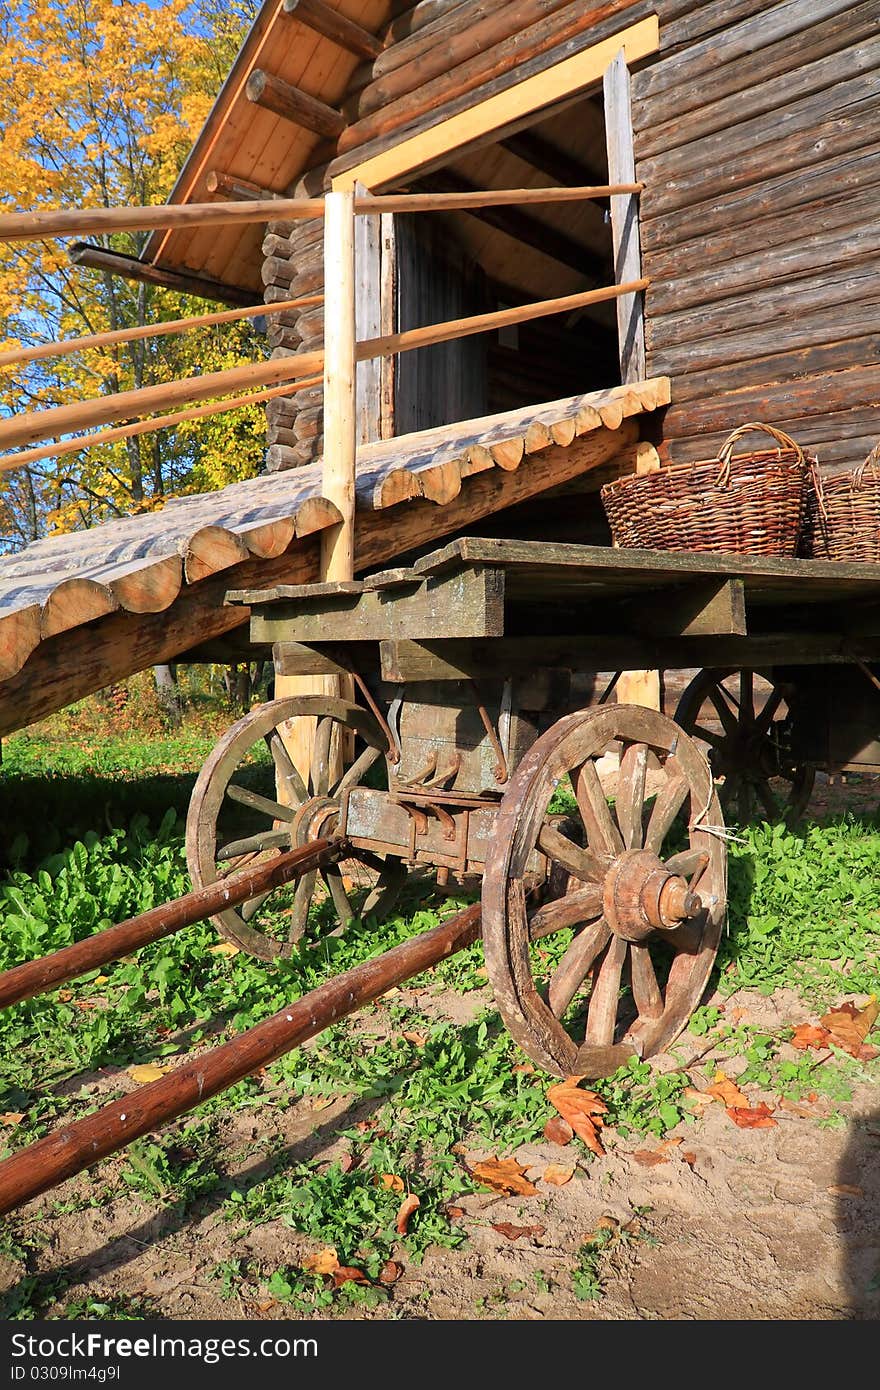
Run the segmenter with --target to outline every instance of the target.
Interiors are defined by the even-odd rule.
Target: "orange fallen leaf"
[[[800,1118],[805,1118],[816,1119],[816,1114],[815,1110],[807,1108],[796,1103],[784,1096],[780,1096],[777,1103],[778,1107],[790,1114],[794,1115]]]
[[[558,1114],[549,1118],[544,1127],[544,1137],[549,1141],[563,1146],[568,1144],[574,1137],[574,1131],[571,1125]]]
[[[568,1183],[571,1179],[575,1171],[575,1165],[569,1166],[551,1164],[546,1167],[541,1175],[541,1181],[556,1186],[562,1186]]]
[[[133,1066],[127,1069],[127,1073],[137,1084],[146,1084],[160,1079],[170,1068],[147,1063]]]
[[[465,1209],[456,1205],[450,1205],[446,1207],[447,1215],[452,1219],[460,1219],[466,1215]]]
[[[641,1166],[650,1167],[669,1162],[668,1154],[664,1153],[659,1150],[640,1150],[632,1153],[632,1159]]]
[[[347,1173],[352,1170],[355,1165],[355,1157],[350,1153],[344,1153],[339,1160],[339,1168],[343,1173]]]
[[[385,1189],[396,1192],[401,1193],[405,1192],[405,1185],[403,1179],[397,1175],[384,1173],[379,1176],[379,1182]]]
[[[364,1284],[368,1284],[370,1280],[363,1270],[355,1267],[338,1266],[332,1273],[333,1286],[337,1288],[341,1287],[344,1283],[349,1282]]]
[[[830,1035],[826,1029],[807,1023],[796,1026],[790,1042],[794,1048],[804,1050],[810,1048],[821,1050],[827,1048]]]
[[[515,1073],[531,1074],[535,1072],[535,1067],[529,1063],[521,1063],[513,1066],[512,1070]]]
[[[864,1189],[860,1186],[852,1184],[841,1183],[832,1185],[827,1188],[828,1192],[835,1195],[842,1195],[856,1197],[860,1197],[864,1195]]]
[[[520,1226],[505,1222],[493,1223],[492,1229],[496,1231],[512,1241],[522,1237],[536,1237],[544,1234],[546,1228],[540,1225],[526,1226]]]
[[[471,1165],[470,1171],[474,1177],[492,1189],[501,1193],[528,1196],[537,1194],[537,1187],[524,1177],[526,1170],[514,1158],[502,1159],[494,1158]]]
[[[410,1218],[420,1205],[420,1201],[417,1195],[411,1193],[405,1197],[398,1211],[396,1221],[396,1230],[399,1235],[405,1236]]]
[[[697,1161],[697,1155],[691,1151],[683,1151],[681,1155],[683,1161],[688,1164],[689,1167],[693,1168]]]
[[[861,1060],[868,1060],[877,1055],[877,1050],[863,1042],[874,1025],[880,1010],[880,1001],[872,997],[866,1005],[861,1009],[851,1002],[847,1002],[823,1016],[820,1022],[831,1033],[831,1041]]]
[[[383,1265],[379,1275],[379,1282],[385,1285],[389,1285],[398,1281],[403,1272],[403,1266],[392,1260],[388,1260]]]
[[[227,957],[231,957],[240,953],[240,947],[231,942],[226,941],[222,941],[208,948],[208,952],[214,954]]]
[[[682,1093],[682,1098],[690,1102],[691,1104],[704,1106],[713,1102],[715,1097],[705,1091],[700,1090],[691,1086],[687,1086]]]
[[[756,1107],[726,1107],[726,1113],[740,1128],[751,1129],[773,1127],[778,1123],[773,1117],[773,1110],[762,1102]]]
[[[402,1038],[418,1048],[423,1048],[427,1042],[427,1035],[412,1031],[404,1031],[401,1035]]]
[[[326,1247],[311,1255],[305,1257],[301,1266],[304,1271],[320,1275],[332,1275],[339,1267],[338,1255],[335,1247]]]
[[[277,1300],[273,1299],[271,1299],[261,1302],[256,1305],[258,1312],[267,1312],[277,1305]]]
[[[605,1151],[599,1138],[599,1130],[604,1124],[603,1116],[607,1113],[607,1105],[596,1092],[581,1089],[579,1084],[583,1077],[572,1076],[548,1088],[547,1098],[564,1120],[568,1122],[590,1150],[601,1157]]]
[[[328,1097],[316,1097],[311,1100],[311,1108],[313,1112],[319,1112],[327,1109],[331,1107],[336,1103],[337,1097],[332,1096]]]
[[[24,1119],[26,1115],[22,1112],[7,1112],[0,1115],[0,1124],[9,1127],[13,1127],[19,1125]]]
[[[72,991],[67,989],[62,989],[58,991],[57,998],[59,1002],[68,1002],[72,999],[73,995]]]
[[[712,1085],[707,1088],[707,1093],[722,1103],[727,1108],[748,1108],[748,1098],[722,1071],[718,1071]]]

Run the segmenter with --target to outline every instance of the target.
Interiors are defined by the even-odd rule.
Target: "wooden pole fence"
[[[99,209],[79,209],[7,214],[0,219],[0,241],[8,242],[92,234],[317,218],[324,216],[324,198],[273,198],[237,201]],[[381,212],[421,212],[519,204],[567,202],[641,192],[642,183],[472,191],[464,193],[388,194],[355,199],[355,214],[372,215]]]
[[[157,431],[194,420],[232,411],[254,404],[261,404],[289,393],[291,388],[288,382],[271,388],[157,417],[153,417],[101,432],[40,446],[0,459],[0,471],[10,471],[50,457],[60,457],[85,449],[113,443],[123,439]],[[323,377],[317,376],[296,381],[298,391],[322,384]]]
[[[42,344],[29,348],[8,350],[0,353],[0,367],[22,364],[47,358],[65,356],[80,351],[109,347],[117,344],[165,335],[179,334],[196,327],[206,327],[234,322],[245,318],[260,317],[323,303],[323,295],[316,294],[267,305],[261,304],[147,325],[110,331]]]
[[[323,370],[324,356],[321,350],[261,363],[253,363],[204,376],[188,378],[13,417],[0,421],[0,448],[9,448],[64,434],[160,410],[169,405],[188,404],[235,391],[238,387],[263,386],[280,381],[291,381]],[[586,306],[643,291],[650,283],[649,277],[635,281],[462,319],[457,319],[368,340],[355,345],[356,361],[408,351],[559,313],[575,311]]]

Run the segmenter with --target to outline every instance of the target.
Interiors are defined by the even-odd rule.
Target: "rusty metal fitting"
[[[296,845],[305,845],[313,841],[326,837],[332,837],[338,830],[340,807],[338,801],[327,797],[315,797],[304,802],[297,812],[291,825],[291,844]]]
[[[646,850],[627,850],[614,861],[606,876],[603,889],[603,905],[606,921],[615,934],[629,941],[640,942],[657,930],[671,930],[700,911],[703,905],[700,896],[691,892],[685,879],[678,875],[670,874],[656,855]]]

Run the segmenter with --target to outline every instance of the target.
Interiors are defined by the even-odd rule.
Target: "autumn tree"
[[[0,206],[3,210],[117,206],[164,202],[259,5],[252,0],[6,0],[0,12]],[[264,414],[257,406],[218,417],[209,431],[168,430],[73,453],[56,461],[0,475],[0,548],[14,549],[51,529],[72,529],[159,505],[169,494],[211,488],[258,472],[262,462]],[[209,311],[219,306],[71,265],[63,242],[0,244],[0,347],[24,346]],[[252,323],[244,321],[179,337],[163,337],[0,369],[0,413],[7,414],[140,387],[198,372],[208,372],[265,354],[264,340]],[[137,255],[145,236],[116,234],[101,241],[113,249]]]

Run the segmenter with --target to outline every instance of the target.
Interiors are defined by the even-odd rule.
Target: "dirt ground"
[[[573,1147],[544,1142],[519,1149],[515,1157],[536,1180],[537,1195],[512,1198],[488,1193],[461,1197],[456,1218],[469,1238],[455,1250],[431,1249],[422,1264],[410,1264],[379,1307],[350,1309],[344,1316],[418,1319],[717,1320],[864,1320],[880,1315],[880,1095],[866,1086],[847,1102],[814,1101],[792,1109],[776,1105],[774,1127],[738,1129],[719,1103],[706,1104],[700,1117],[671,1131],[682,1142],[661,1148],[658,1139],[608,1137],[605,1157],[576,1159]],[[211,1270],[229,1260],[250,1260],[263,1267],[295,1264],[314,1247],[278,1220],[254,1227],[243,1237],[223,1214],[220,1200],[207,1197],[183,1218],[171,1209],[156,1214],[134,1194],[101,1207],[51,1212],[46,1198],[30,1204],[22,1215],[37,1224],[43,1244],[27,1271],[17,1260],[0,1257],[0,1294],[21,1287],[22,1278],[42,1275],[65,1280],[63,1300],[42,1315],[59,1316],[72,1301],[129,1297],[165,1319],[289,1319],[291,1312],[256,1281],[225,1293]],[[229,1171],[242,1187],[260,1178],[265,1160],[253,1155],[270,1130],[296,1159],[338,1158],[342,1145],[336,1133],[370,1112],[368,1102],[341,1099],[318,1113],[307,1100],[230,1115],[223,1138]],[[723,1000],[727,1015],[772,1031],[811,1018],[796,994],[782,991],[770,996],[744,991]],[[874,780],[852,787],[818,785],[810,811],[821,814],[843,803],[860,810],[877,804]],[[488,1002],[480,995],[416,995],[403,1001],[464,1024]],[[598,1230],[606,1232],[591,1297],[579,1296],[571,1278],[580,1251]],[[704,1039],[685,1035],[680,1050],[695,1088],[709,1085],[716,1069]],[[541,1177],[549,1164],[578,1162],[570,1182],[554,1187]],[[83,1175],[55,1194],[67,1200],[86,1194],[93,1179]],[[653,1063],[659,1071],[678,1064],[662,1056]],[[505,1223],[526,1229],[518,1235],[496,1229]]]

